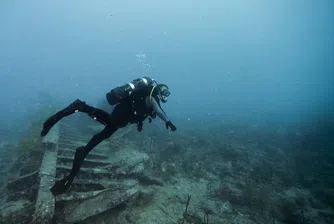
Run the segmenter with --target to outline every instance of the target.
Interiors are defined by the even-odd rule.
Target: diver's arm
[[[166,114],[162,111],[159,105],[156,100],[152,97],[151,105],[157,116],[166,123],[167,121],[168,123],[169,119]]]
[[[157,101],[152,97],[152,102],[150,102],[150,97],[147,97],[146,100],[146,104],[149,108],[151,105],[153,109],[156,114],[159,118],[165,122],[167,130],[168,129],[170,128],[172,131],[176,131],[176,128],[172,123],[167,116],[162,110],[159,105]]]

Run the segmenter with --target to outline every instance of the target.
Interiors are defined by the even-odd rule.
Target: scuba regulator
[[[133,81],[122,86],[117,87],[113,89],[108,93],[106,95],[107,100],[110,105],[115,105],[130,95],[131,95],[132,91],[136,90],[137,89],[145,88],[145,87],[153,85],[153,83],[157,83],[155,80],[148,77],[142,77],[144,78],[140,78],[133,80]]]

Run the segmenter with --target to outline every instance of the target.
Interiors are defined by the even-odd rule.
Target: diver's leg
[[[110,137],[117,129],[117,127],[113,125],[110,125],[105,127],[102,131],[92,137],[91,139],[85,147],[80,147],[76,149],[76,151],[73,162],[72,167],[70,174],[61,180],[56,182],[54,186],[50,189],[53,194],[55,195],[59,194],[64,193],[67,191],[74,179],[78,173],[82,165],[84,160],[90,151],[96,146],[104,140]]]
[[[41,136],[45,136],[49,131],[59,120],[76,112],[82,112],[86,113],[93,118],[103,124],[106,125],[108,124],[110,119],[110,115],[106,112],[100,109],[95,108],[88,105],[83,101],[77,99],[65,108],[62,110],[53,115],[45,121],[43,125],[43,129],[41,132]]]
[[[85,158],[91,150],[99,144],[104,140],[110,137],[117,129],[115,126],[107,126],[107,127],[97,134],[92,137],[85,147],[82,147],[78,148],[74,158],[73,165],[71,172],[69,176],[74,179],[74,178],[77,174]]]

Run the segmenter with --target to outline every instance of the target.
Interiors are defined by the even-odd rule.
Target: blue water
[[[0,104],[1,126],[10,128],[21,126],[26,122],[23,117],[26,113],[48,103],[41,95],[49,94],[65,105],[77,98],[81,99],[92,105],[105,98],[105,93],[114,87],[125,83],[143,75],[149,76],[169,85],[171,92],[170,101],[163,107],[175,123],[191,129],[204,127],[206,122],[218,121],[243,120],[251,123],[264,122],[287,123],[296,122],[300,123],[331,119],[333,112],[333,21],[333,1],[325,0],[267,1],[263,0],[205,1],[59,1],[33,1],[0,1]]]

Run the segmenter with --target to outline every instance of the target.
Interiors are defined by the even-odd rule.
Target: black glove
[[[167,120],[166,125],[167,130],[170,126],[170,128],[173,132],[176,131],[176,127],[170,122],[172,121],[168,121]]]

